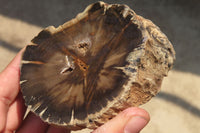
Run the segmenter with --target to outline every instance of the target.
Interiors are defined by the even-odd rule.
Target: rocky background
[[[157,25],[158,25],[167,36],[174,46],[176,53],[176,61],[173,70],[169,73],[168,77],[164,79],[161,92],[149,102],[141,107],[147,110],[151,116],[151,120],[147,127],[142,130],[142,133],[175,133],[179,132],[184,133],[196,133],[200,131],[200,43],[200,1],[196,0],[128,0],[107,0],[106,3],[121,3],[126,4],[134,10],[138,14],[153,21]],[[36,36],[42,28],[52,25],[56,27],[71,19],[76,16],[76,14],[83,11],[88,4],[95,2],[95,0],[75,0],[71,1],[67,0],[28,0],[14,0],[10,1],[6,0],[0,0],[0,71],[2,71],[20,49],[26,46],[34,36]],[[84,130],[84,132],[89,132],[88,130]]]

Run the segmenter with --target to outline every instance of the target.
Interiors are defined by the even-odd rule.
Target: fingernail
[[[128,122],[125,127],[124,129],[124,133],[137,133],[141,131],[145,126],[148,122],[149,121],[144,118],[145,117],[139,116],[133,116]]]

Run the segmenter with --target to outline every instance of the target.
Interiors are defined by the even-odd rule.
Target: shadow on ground
[[[11,44],[5,42],[1,40],[0,41],[0,46],[6,48],[8,50],[16,53],[20,51],[22,49],[19,47],[17,47]]]
[[[160,92],[156,97],[172,103],[191,113],[191,114],[196,116],[200,118],[200,109],[198,108],[186,101],[182,98],[168,93],[162,92]]]

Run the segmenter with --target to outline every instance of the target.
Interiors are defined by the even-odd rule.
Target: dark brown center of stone
[[[90,9],[88,16],[84,17],[77,23],[75,23],[68,27],[52,35],[47,31],[42,31],[38,36],[34,38],[32,42],[38,45],[27,46],[23,56],[23,61],[28,61],[30,62],[21,66],[21,81],[27,81],[21,84],[22,91],[25,96],[26,105],[31,105],[35,113],[40,114],[43,110],[44,112],[41,117],[44,119],[48,119],[53,122],[57,121],[57,123],[69,122],[73,111],[75,120],[76,119],[82,120],[86,118],[88,114],[92,114],[100,111],[103,107],[107,106],[108,102],[114,99],[123,89],[123,85],[126,84],[129,78],[122,70],[117,68],[122,68],[129,64],[126,60],[127,56],[142,43],[142,34],[138,26],[131,21],[131,15],[123,16],[124,6],[110,8],[105,11],[103,6],[95,5],[98,7]],[[35,62],[43,62],[39,64]]]

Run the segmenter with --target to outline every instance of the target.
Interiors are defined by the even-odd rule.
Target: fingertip
[[[127,123],[124,129],[124,133],[138,133],[139,132],[147,125],[148,121],[144,118],[140,116],[133,116]]]
[[[21,57],[23,52],[24,52],[25,48],[24,48],[20,50],[17,54],[8,65],[1,73],[3,74],[8,72],[6,71],[10,71],[10,69],[13,69],[11,71],[16,70],[18,72],[20,64]]]
[[[147,120],[145,121],[149,121],[150,120],[150,116],[148,112],[145,110],[141,108],[137,107],[132,107],[128,108],[121,112],[120,115],[124,115],[121,117],[126,117],[139,116],[145,119]]]
[[[136,107],[131,107],[126,109],[120,113],[115,117],[100,127],[96,129],[93,133],[129,133],[130,130],[130,133],[136,133],[138,132],[149,122],[150,118],[149,113],[143,109]]]
[[[124,133],[137,133],[141,131],[148,123],[150,119],[150,115],[149,114],[146,110],[136,107],[132,107],[127,109],[123,112],[122,113],[123,115],[127,115],[130,118],[125,125],[124,129]]]
[[[122,118],[124,117],[129,118],[125,125],[123,133],[137,133],[141,131],[148,123],[150,119],[150,117],[149,113],[145,110],[141,108],[135,107],[131,107],[127,109],[122,112],[121,111]]]

